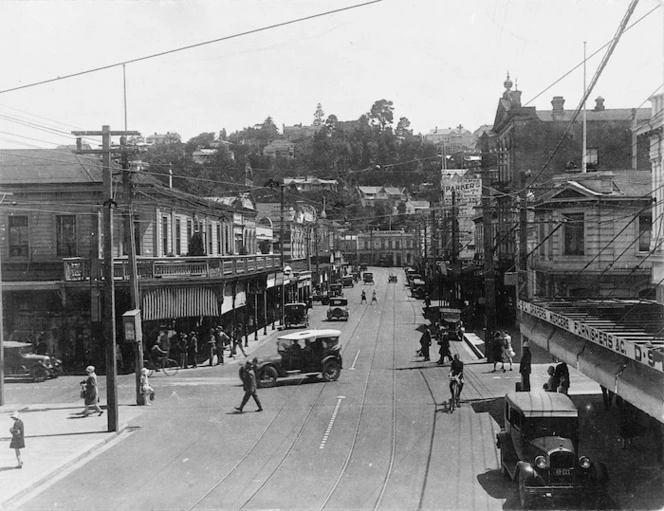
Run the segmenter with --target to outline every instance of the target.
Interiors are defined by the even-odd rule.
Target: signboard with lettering
[[[480,205],[482,188],[481,179],[468,176],[466,171],[452,170],[443,170],[441,176],[441,188],[444,206],[449,210],[454,204],[458,223],[459,259],[472,259],[474,255],[474,246],[475,224],[472,219],[477,213],[476,207]]]
[[[623,356],[664,373],[663,354],[657,350],[632,342],[616,334],[603,331],[579,321],[554,312],[542,307],[519,299],[518,308],[525,313],[563,329],[588,341],[601,346]]]

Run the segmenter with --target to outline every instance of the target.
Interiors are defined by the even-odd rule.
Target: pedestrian
[[[606,411],[610,410],[612,406],[612,402],[615,394],[610,390],[604,386],[600,385],[601,391],[602,393],[603,403],[605,411]]]
[[[144,405],[150,406],[151,405],[150,401],[154,400],[155,396],[154,390],[151,386],[149,381],[148,372],[149,372],[147,368],[142,368],[141,372],[140,383],[140,389],[143,399]]]
[[[555,367],[555,375],[558,381],[558,386],[557,391],[561,393],[568,394],[569,389],[570,385],[570,379],[568,365],[564,362],[562,362]]]
[[[232,345],[231,354],[234,358],[239,348],[245,358],[247,355],[244,350],[242,342],[242,330],[239,328],[237,328],[234,335],[232,341]]]
[[[617,396],[616,399],[616,404],[619,410],[619,434],[621,441],[621,448],[634,447],[633,440],[637,433],[636,414],[636,409],[632,404]]]
[[[530,383],[530,375],[531,371],[532,355],[530,350],[528,341],[523,341],[522,346],[522,353],[520,361],[519,370],[521,377],[521,391],[528,392],[531,390]]]
[[[431,304],[431,300],[429,295],[428,292],[425,296],[425,306],[427,310],[429,308]]]
[[[377,290],[373,289],[372,296],[372,306],[375,302],[377,305],[377,300],[376,291]]]
[[[214,358],[216,351],[216,337],[214,328],[210,328],[208,336],[207,346],[209,355],[209,365],[212,366],[214,365]],[[221,355],[223,357],[223,351]]]
[[[503,349],[503,340],[500,331],[496,331],[494,335],[492,350],[493,362],[493,368],[492,372],[496,372],[497,363],[502,361],[502,368],[504,373],[504,362],[502,357]]]
[[[255,370],[258,362],[256,358],[251,361],[247,361],[243,370],[242,373],[243,388],[245,392],[241,403],[239,407],[235,407],[235,409],[238,413],[242,413],[244,407],[250,398],[252,396],[257,406],[257,412],[262,412],[263,410],[262,406],[257,394],[257,383]]]
[[[364,290],[362,290],[361,295],[361,302],[359,303],[367,303],[367,301],[366,294]]]
[[[224,352],[229,343],[229,338],[221,326],[217,326],[214,331],[215,346],[215,350],[217,355],[217,364],[215,365],[220,365],[224,363]]]
[[[20,418],[18,411],[13,411],[10,417],[13,421],[13,423],[9,430],[9,431],[12,436],[9,447],[10,449],[14,449],[16,454],[17,464],[16,468],[22,469],[23,465],[21,457],[21,449],[25,448],[24,433],[24,426],[23,422]]]
[[[80,382],[83,389],[82,392],[82,396],[84,399],[84,418],[89,415],[89,408],[91,405],[100,417],[104,411],[100,408],[99,403],[100,399],[98,390],[97,377],[94,366],[88,366],[86,369],[87,378]]]
[[[191,331],[189,335],[188,351],[188,363],[192,364],[194,368],[197,368],[198,343],[198,339],[195,331]]]
[[[421,350],[421,354],[424,358],[423,357],[423,361],[430,361],[429,348],[431,345],[431,335],[429,327],[425,325],[424,331],[420,339]]]
[[[453,359],[451,354],[449,336],[447,332],[443,332],[441,337],[438,342],[440,347],[439,348],[439,359],[436,363],[440,365],[444,365],[446,358],[450,358],[450,363]]]
[[[187,359],[189,342],[190,342],[187,334],[184,333],[179,336],[178,345],[180,364],[181,369],[187,369]]]
[[[547,392],[556,392],[559,385],[559,381],[555,374],[555,370],[554,366],[550,366],[546,369],[549,376],[548,382],[544,384],[543,387]]]
[[[509,371],[513,371],[513,358],[515,354],[511,344],[511,337],[507,332],[503,331],[501,332],[502,342],[502,352],[503,372],[505,372],[505,363],[509,362]]]

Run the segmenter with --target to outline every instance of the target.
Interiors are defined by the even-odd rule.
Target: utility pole
[[[519,286],[517,292],[517,299],[527,300],[529,296],[527,263],[528,253],[528,238],[527,209],[527,179],[530,175],[530,171],[524,171],[520,173],[520,191],[518,199],[519,203],[519,257],[517,286]]]
[[[485,317],[485,335],[486,357],[489,362],[494,362],[493,358],[494,348],[494,333],[496,329],[496,306],[495,283],[495,273],[493,257],[493,246],[492,209],[492,201],[490,193],[490,186],[491,182],[490,175],[491,170],[484,168],[482,174],[482,209],[483,231],[484,275]]]
[[[283,274],[284,266],[284,260],[285,242],[284,235],[285,231],[284,226],[284,193],[285,195],[284,187],[284,183],[280,183],[280,264],[283,277],[281,291],[281,325],[285,325],[285,313],[284,309],[285,301],[285,275]]]
[[[77,152],[83,154],[98,154],[102,156],[103,189],[102,193],[103,203],[103,226],[104,238],[103,249],[104,269],[103,273],[104,281],[103,338],[105,347],[106,361],[107,401],[107,424],[109,432],[117,431],[119,426],[118,416],[117,387],[115,308],[113,255],[113,207],[115,203],[113,199],[112,162],[111,136],[141,135],[139,132],[129,131],[111,131],[109,125],[104,125],[101,131],[75,131],[71,133],[77,137]],[[82,150],[80,141],[82,136],[102,136],[102,150]]]

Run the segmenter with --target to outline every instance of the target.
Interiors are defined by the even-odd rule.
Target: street
[[[436,366],[437,346],[433,345],[430,363],[416,356],[422,322],[422,301],[411,299],[400,270],[397,284],[388,283],[388,269],[374,268],[378,305],[359,304],[363,288],[369,295],[375,286],[360,283],[344,290],[351,311],[349,322],[326,322],[326,307],[317,303],[311,312],[311,327],[340,329],[344,365],[338,382],[293,377],[279,381],[275,388],[258,390],[265,412],[256,414],[251,400],[241,415],[233,412],[243,396],[237,363],[228,360],[224,366],[182,370],[173,378],[157,373],[151,379],[158,396],[151,407],[141,407],[131,430],[60,475],[57,480],[32,491],[16,505],[21,509],[508,509],[518,508],[517,487],[500,474],[495,438],[502,422],[502,396],[519,381],[518,362],[512,371],[491,373],[492,365],[477,360],[465,343],[454,342],[452,348],[466,364],[466,380],[460,409],[448,413],[447,367]],[[596,384],[575,372],[572,387],[573,398],[581,410],[581,452],[606,460],[612,481],[606,507],[631,508],[655,508],[664,504],[664,497],[652,489],[661,486],[661,480],[646,481],[636,469],[649,460],[647,450],[624,454],[617,464],[615,438],[605,436],[617,426],[606,418]],[[78,377],[63,377],[40,384],[19,383],[7,385],[8,403],[78,403]],[[133,403],[133,374],[119,377],[119,400],[122,406]],[[275,353],[276,329],[256,347],[250,357]],[[532,389],[540,388],[545,379],[547,363],[534,363]],[[26,413],[26,464],[30,462],[30,416]],[[3,464],[12,463],[13,452],[5,448]],[[544,361],[546,354],[538,353],[533,362]]]

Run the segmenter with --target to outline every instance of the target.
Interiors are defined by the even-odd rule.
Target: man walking
[[[531,363],[532,359],[532,355],[529,348],[529,342],[525,339],[522,344],[522,354],[520,362],[519,370],[521,375],[521,391],[528,392],[531,390],[530,383]]]
[[[429,361],[430,359],[429,349],[431,345],[431,334],[428,326],[425,326],[424,331],[420,339],[421,351],[420,349],[424,361]]]
[[[263,410],[261,403],[257,395],[257,383],[256,379],[255,366],[257,366],[257,359],[253,359],[253,361],[247,361],[243,370],[242,373],[243,388],[245,392],[241,403],[239,407],[235,407],[235,409],[238,413],[242,413],[244,407],[250,398],[252,396],[257,406],[257,412],[262,412]]]
[[[238,347],[245,358],[247,356],[244,350],[242,342],[242,331],[241,327],[238,327],[235,332],[232,342],[231,355],[235,357]]]
[[[215,330],[215,344],[217,355],[217,365],[224,363],[224,352],[225,348],[228,343],[229,339],[228,335],[226,334],[221,326],[217,326]]]

